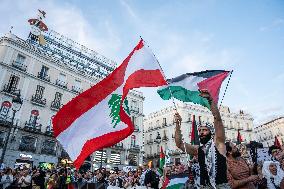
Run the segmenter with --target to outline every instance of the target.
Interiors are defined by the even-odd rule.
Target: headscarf
[[[204,122],[206,123],[202,123],[198,124],[198,128],[203,127],[207,127],[210,131],[212,135],[212,138],[215,134],[215,130],[214,126],[210,123],[208,122]]]
[[[271,161],[265,161],[263,164],[262,172],[264,176],[267,180],[267,187],[270,189],[275,189],[280,188],[280,184],[284,176],[284,173],[280,167],[280,166],[279,162]],[[269,167],[272,164],[276,164],[277,170],[277,175],[274,175],[270,172]]]

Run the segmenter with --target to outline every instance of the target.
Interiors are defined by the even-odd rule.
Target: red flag
[[[275,138],[274,145],[278,147],[281,147],[280,141],[278,139],[276,135]]]
[[[240,133],[240,129],[238,129],[237,142],[237,144],[241,144],[242,141],[243,143],[243,139]]]

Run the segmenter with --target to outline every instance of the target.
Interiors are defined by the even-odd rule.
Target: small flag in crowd
[[[243,139],[240,132],[240,129],[238,129],[237,140],[237,144],[241,144],[242,141],[243,143]]]
[[[274,145],[278,147],[281,147],[280,141],[279,141],[277,136],[275,136],[275,138]]]
[[[193,145],[197,145],[201,144],[199,142],[198,131],[196,122],[195,117],[195,115],[193,115],[192,121],[191,136],[190,135],[191,139],[191,144]]]
[[[59,110],[53,120],[54,134],[57,140],[58,140],[74,162],[75,167],[78,168],[91,153],[97,150],[114,145],[128,136],[134,131],[134,127],[130,117],[128,102],[126,97],[129,91],[134,88],[145,87],[155,87],[165,85],[166,82],[161,72],[158,62],[149,48],[145,44],[142,38],[139,43],[122,63],[119,67],[114,70],[111,74],[91,88],[77,96]]]
[[[158,170],[161,175],[163,174],[163,171],[165,163],[165,154],[164,154],[162,146],[161,145],[160,154],[159,165],[159,169]]]
[[[181,174],[172,175],[168,177],[167,176],[163,184],[162,189],[179,189],[184,188],[185,185],[188,180],[189,180],[188,175],[188,174],[183,173]]]
[[[229,71],[219,70],[207,70],[201,72],[187,73],[172,79],[168,80],[168,85],[163,86],[157,91],[161,98],[165,100],[169,100],[172,97],[184,102],[192,102],[206,107],[210,109],[210,104],[209,106],[208,100],[200,96],[199,90],[207,90],[211,95],[215,103],[218,103],[219,93],[222,83],[230,73]]]

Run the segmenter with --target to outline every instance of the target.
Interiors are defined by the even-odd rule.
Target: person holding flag
[[[199,140],[201,144],[200,146],[188,144],[182,141],[181,126],[182,117],[177,113],[175,115],[175,121],[176,125],[175,138],[176,146],[188,154],[193,156],[197,156],[198,161],[199,165],[200,184],[200,188],[212,188],[216,189],[221,188],[223,189],[230,188],[227,178],[226,150],[225,141],[225,132],[220,113],[217,107],[217,103],[212,97],[208,90],[200,89],[200,96],[206,99],[210,106],[209,106],[214,118],[214,126],[209,123],[202,123],[199,126]]]

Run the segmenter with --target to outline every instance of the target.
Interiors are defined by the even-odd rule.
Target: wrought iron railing
[[[67,88],[67,82],[65,82],[61,80],[57,79],[55,84],[61,87],[66,88]]]
[[[37,105],[44,106],[46,105],[46,99],[44,98],[40,98],[38,95],[34,94],[31,99],[31,101],[32,103]]]
[[[37,77],[43,80],[50,82],[50,76],[47,75],[40,72],[39,71]]]
[[[60,101],[52,101],[50,108],[53,110],[56,110],[57,111],[61,108],[62,104],[61,105]]]
[[[14,96],[20,95],[20,89],[13,88],[11,87],[7,84],[6,85],[5,84],[2,90],[2,91],[11,95],[16,95]]]
[[[72,86],[72,91],[76,93],[81,93],[83,90],[84,89],[74,86]]]
[[[27,65],[26,65],[23,63],[17,61],[13,61],[12,64],[12,66],[22,71],[26,71],[27,69]]]
[[[41,130],[42,124],[39,124],[31,123],[27,121],[26,120],[24,128],[25,130],[32,131],[41,132]]]

